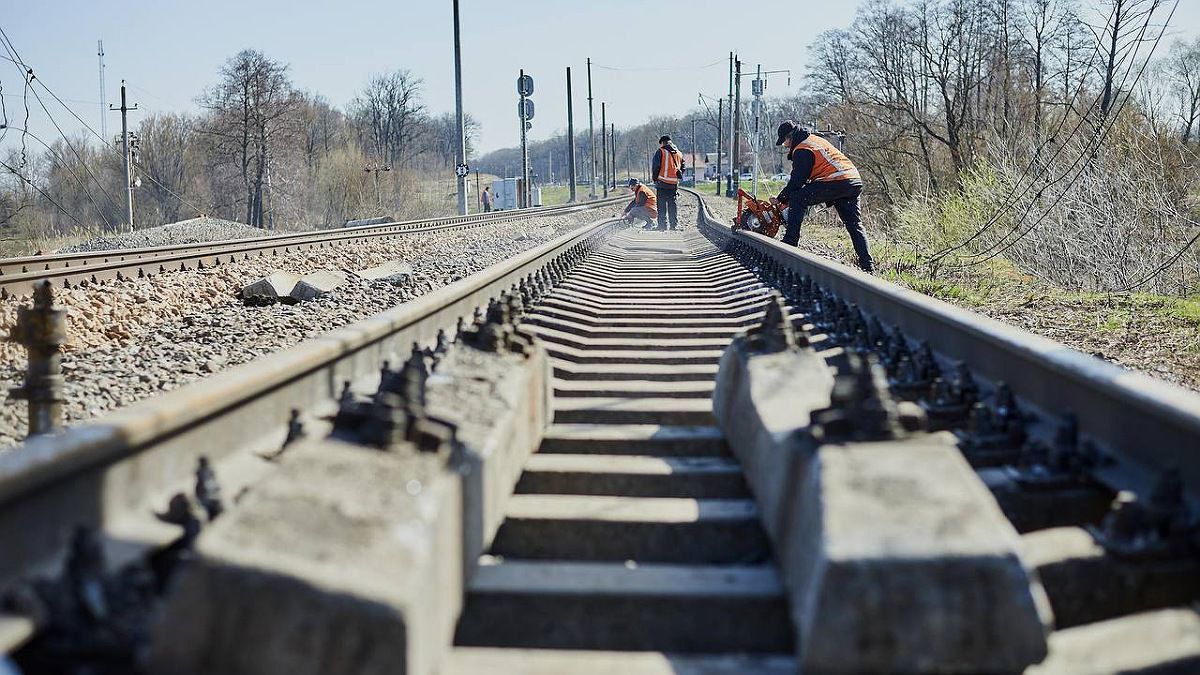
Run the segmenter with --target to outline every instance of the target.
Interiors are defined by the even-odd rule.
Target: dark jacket
[[[780,192],[777,199],[782,202],[788,202],[790,196],[797,192],[808,183],[813,172],[815,158],[811,150],[801,147],[797,147],[789,154],[789,158],[792,162],[792,169],[787,183]],[[791,140],[798,142],[804,139],[794,131],[791,136]],[[860,184],[862,181],[850,181]]]

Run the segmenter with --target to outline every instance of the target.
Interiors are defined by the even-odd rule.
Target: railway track
[[[310,437],[325,435],[319,420],[355,404],[340,383],[383,399],[380,362],[403,363],[412,344],[433,345],[437,335],[520,283],[522,324],[548,354],[553,416],[533,455],[520,456],[481,558],[464,561],[461,587],[449,583],[451,627],[421,664],[443,663],[443,672],[794,672],[799,662],[816,671],[896,670],[1083,672],[1188,672],[1200,663],[1200,577],[1195,502],[1200,482],[1200,398],[752,234],[732,233],[701,206],[696,229],[678,233],[629,231],[614,221],[600,222],[372,319],[50,438],[36,438],[0,459],[0,542],[18,542],[0,561],[0,589],[55,571],[79,525],[103,535],[111,569],[172,545],[179,532],[155,517],[173,492],[190,490],[199,456],[216,467],[225,494],[251,495],[200,538],[199,560],[219,559],[215,543],[250,519],[256,487],[276,470],[254,458],[276,453],[304,417]],[[47,624],[27,603],[0,621],[0,644],[19,645]],[[226,608],[215,598],[200,614],[219,624]],[[493,343],[506,319],[489,310]]]
[[[337,228],[312,232],[278,234],[270,236],[183,245],[77,253],[29,256],[0,259],[0,295],[30,295],[36,282],[49,279],[61,288],[116,278],[146,276],[173,270],[218,265],[223,261],[266,255],[285,254],[294,251],[316,249],[357,241],[459,229],[470,229],[542,216],[559,215],[613,204],[619,200],[611,199],[594,202],[546,207],[533,211],[506,211]]]

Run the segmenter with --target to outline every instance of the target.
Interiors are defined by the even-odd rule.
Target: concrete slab
[[[717,365],[721,357],[721,349],[717,348],[678,350],[667,351],[631,348],[627,349],[580,349],[558,344],[546,343],[545,346],[548,353],[555,358],[579,364],[609,364],[614,363],[629,364],[678,365]]]
[[[1123,615],[1190,603],[1200,599],[1200,562],[1192,558],[1172,559],[1128,560],[1108,556],[1085,529],[1074,527],[1061,527],[1025,534],[1021,541],[1021,551],[1026,561],[1035,568],[1049,597],[1054,613],[1056,627],[1062,629],[1114,618]]]
[[[573,397],[556,400],[554,418],[555,423],[634,424],[648,423],[683,425],[706,425],[714,422],[709,401],[701,398],[608,398]]]
[[[300,278],[288,295],[296,302],[303,302],[318,298],[346,283],[347,279],[346,275],[340,271],[328,270],[318,270]]]
[[[836,673],[885,672],[1015,672],[1044,658],[1048,608],[1039,586],[1030,578],[1017,552],[1017,534],[948,436],[923,436],[906,440],[817,447],[806,432],[810,413],[828,404],[832,379],[819,355],[801,350],[767,354],[750,354],[738,339],[724,355],[714,397],[714,412],[735,456],[743,463],[790,594],[802,668],[807,672]]]
[[[649,380],[660,381],[700,381],[711,382],[717,373],[718,367],[716,363],[693,364],[629,363],[577,363],[557,358],[552,355],[550,360],[555,378],[570,380],[605,381]]]
[[[463,450],[464,465],[460,470],[463,481],[463,569],[467,578],[472,574],[479,555],[489,547],[503,519],[509,498],[526,462],[539,445],[550,420],[549,368],[544,350],[536,346],[529,356],[491,354],[456,344],[448,351],[428,385],[428,408],[431,413],[458,425],[457,437]]]
[[[1025,671],[1027,675],[1077,675],[1081,673],[1135,673],[1200,673],[1200,615],[1193,607],[1181,607],[1142,613],[1055,632],[1050,636],[1050,653],[1045,661]]]
[[[723,457],[661,457],[625,455],[572,454],[535,454],[528,462],[515,491],[525,494],[554,494],[607,495],[637,497],[678,497],[695,499],[714,498],[746,498],[748,494],[739,464],[731,459]]]
[[[180,571],[155,627],[150,659],[150,671],[177,673],[288,673],[293,674],[435,672],[449,646],[462,600],[460,485],[457,473],[444,470],[442,456],[374,451],[334,441],[307,441],[291,447],[278,459],[279,469],[244,494],[237,505],[209,526],[197,540],[195,557]]]
[[[290,293],[300,279],[300,275],[277,270],[273,272],[268,276],[244,286],[240,292],[240,297],[249,304],[261,303],[268,304],[290,298]]]
[[[540,453],[580,453],[625,454],[663,456],[719,456],[729,454],[721,430],[711,426],[681,426],[650,424],[553,424],[547,431],[540,448]]]
[[[456,638],[456,645],[604,650],[645,650],[690,653],[740,652],[745,653],[789,653],[792,647],[792,633],[778,573],[771,566],[630,564],[507,560],[499,563],[481,565],[471,584]]]
[[[711,399],[714,388],[713,382],[695,381],[653,381],[649,380],[616,382],[554,379],[553,384],[554,395],[560,399],[581,397],[604,398],[655,398],[662,397]]]
[[[796,668],[795,659],[788,655],[708,655],[666,654],[659,652],[482,648],[456,647],[451,654],[444,675],[565,675],[610,675],[615,672],[624,675],[794,675]]]
[[[511,498],[506,518],[493,543],[492,554],[530,559],[581,560],[629,560],[655,562],[684,562],[722,564],[757,562],[769,556],[765,534],[761,531],[756,504],[748,499],[705,499],[645,498],[614,496],[518,494]]]

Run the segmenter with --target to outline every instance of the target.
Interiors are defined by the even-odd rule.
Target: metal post
[[[456,106],[456,166],[466,164],[465,127],[465,118],[463,108],[463,96],[461,54],[459,0],[454,0],[453,7],[454,54],[455,72]],[[467,215],[467,176],[458,176],[456,172],[458,215]]]
[[[480,180],[478,167],[474,170],[476,181],[477,213],[482,212],[482,203],[480,185]]]
[[[722,168],[722,163],[721,159],[723,139],[723,107],[724,99],[718,99],[717,136],[717,149],[716,196],[720,196],[721,192]]]
[[[110,111],[120,110],[122,120],[122,148],[126,190],[126,221],[131,232],[134,228],[132,192],[132,181],[129,148],[129,136],[127,122],[127,112],[131,110],[137,110],[137,104],[131,107],[127,106],[125,80],[121,82],[121,108],[114,108],[110,106]]]
[[[566,71],[567,101],[568,133],[569,193],[569,201],[573,203],[577,201],[577,190],[575,145],[573,123],[573,102],[572,87],[571,68],[567,66]]]
[[[590,57],[587,61],[588,98],[589,142],[590,174],[589,172],[590,194],[591,198],[596,199],[596,168],[594,124],[591,68]]]
[[[608,197],[608,137],[606,131],[607,124],[606,121],[606,102],[601,102],[602,120],[601,126],[602,146],[602,171],[603,197]]]
[[[28,431],[30,436],[62,430],[64,394],[60,347],[66,342],[66,310],[53,304],[53,295],[50,281],[37,282],[34,288],[32,307],[20,307],[10,339],[24,346],[28,354],[27,372],[23,386],[10,391],[11,397],[28,400]]]
[[[523,185],[521,192],[523,197],[524,207],[527,208],[531,206],[531,194],[529,182],[529,164],[527,144],[527,120],[525,110],[525,102],[526,98],[523,93],[519,93],[520,101],[520,130],[522,163],[521,170]],[[520,71],[520,78],[523,79],[525,74],[522,68]]]

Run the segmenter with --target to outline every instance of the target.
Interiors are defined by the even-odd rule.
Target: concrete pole
[[[730,136],[728,146],[728,151],[731,155],[730,166],[730,176],[727,186],[727,197],[735,197],[735,193],[733,187],[733,157],[736,140],[734,125],[735,108],[734,101],[734,66],[736,58],[734,53],[730,51],[729,61],[728,108],[730,112]]]
[[[735,60],[735,76],[734,89],[735,93],[734,106],[732,111],[734,128],[732,152],[731,171],[734,189],[730,191],[736,196],[736,188],[740,187],[740,146],[739,141],[742,130],[742,120],[740,103],[741,61]]]
[[[692,151],[692,164],[691,164],[693,172],[693,188],[697,188],[697,180],[696,147],[696,120],[694,116],[691,123],[692,131],[691,135]]]
[[[720,196],[721,192],[722,164],[721,160],[723,140],[723,107],[724,99],[718,99],[717,137],[717,157],[716,196]]]
[[[126,208],[126,222],[131,232],[134,228],[132,190],[132,183],[127,116],[128,111],[137,109],[136,104],[132,107],[127,106],[125,81],[122,79],[121,90],[121,107],[116,109],[110,107],[110,110],[120,110],[122,120],[122,147],[125,178]]]
[[[456,165],[461,165],[466,163],[465,130],[465,118],[463,108],[463,94],[461,56],[459,0],[453,0],[454,63],[455,67],[456,110]],[[459,176],[456,172],[457,194],[457,207],[459,215],[467,215],[467,176]]]
[[[602,147],[602,172],[603,196],[608,198],[608,161],[607,136],[606,129],[607,125],[606,120],[606,103],[602,101],[601,105],[602,121],[601,125]]]
[[[587,61],[588,101],[589,135],[589,146],[590,168],[589,178],[591,198],[596,198],[596,167],[594,123],[591,68],[590,57]]]
[[[568,133],[569,195],[569,201],[573,203],[577,201],[575,141],[574,139],[573,116],[573,102],[572,89],[571,68],[567,66],[566,71],[567,103]]]
[[[615,122],[610,125],[610,153],[612,161],[611,163],[610,174],[612,185],[612,187],[615,191],[617,180],[617,168],[616,153],[615,130]]]

